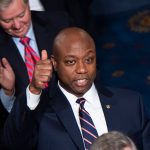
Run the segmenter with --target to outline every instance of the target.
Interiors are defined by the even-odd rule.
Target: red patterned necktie
[[[40,60],[40,58],[32,48],[29,44],[30,40],[30,38],[26,37],[22,38],[20,38],[20,42],[24,45],[25,49],[25,62],[27,69],[30,82],[32,80],[33,70],[34,72],[34,67],[36,63],[36,61]]]
[[[81,128],[83,136],[83,139],[86,150],[89,150],[90,146],[95,139],[97,138],[98,134],[97,132],[94,124],[91,117],[90,118],[90,114],[85,110],[84,105],[84,104],[86,100],[83,98],[81,98],[76,101],[79,105],[80,104],[79,112],[79,116],[80,120]]]

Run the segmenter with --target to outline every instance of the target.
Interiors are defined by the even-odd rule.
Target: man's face
[[[28,31],[29,28],[31,23],[31,16],[29,6],[28,4],[25,4],[23,0],[14,0],[8,7],[1,11],[0,12],[0,24],[5,31],[6,32],[10,35],[14,36],[15,37],[21,37],[25,36]]]
[[[92,84],[96,74],[96,56],[94,43],[89,40],[88,41],[78,38],[72,41],[71,39],[68,41],[64,41],[59,50],[58,55],[56,58],[54,67],[57,72],[60,82],[61,85],[69,92],[77,96],[81,96],[87,91],[88,91]]]

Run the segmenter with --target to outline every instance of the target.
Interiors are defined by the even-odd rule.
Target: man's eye
[[[23,13],[18,16],[20,18],[24,17],[24,13]]]
[[[68,65],[72,65],[75,64],[75,60],[68,60],[64,62]]]
[[[89,58],[88,58],[84,61],[87,61],[85,62],[89,64],[93,62],[94,59],[91,57]]]
[[[2,20],[4,21],[2,22],[9,23],[13,20],[9,19],[7,20]]]

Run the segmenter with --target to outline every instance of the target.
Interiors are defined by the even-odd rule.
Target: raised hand
[[[53,67],[52,68],[52,63],[50,59],[48,59],[48,55],[46,50],[42,50],[41,56],[41,60],[37,62],[37,64],[35,66],[33,74],[32,80],[30,84],[29,89],[33,94],[38,94],[42,91],[41,90],[45,88],[45,84],[51,79],[52,75]]]
[[[1,88],[3,88],[5,92],[5,94],[11,96],[13,94],[15,87],[15,75],[13,70],[6,58],[2,58],[1,62],[0,63],[0,84]]]

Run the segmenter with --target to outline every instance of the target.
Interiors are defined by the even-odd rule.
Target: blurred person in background
[[[104,134],[98,137],[93,143],[90,148],[90,150],[137,150],[137,149],[133,141],[127,136],[120,132],[116,131],[111,131],[109,132]]]
[[[50,56],[51,52],[52,42],[55,35],[60,30],[65,27],[69,26],[69,21],[68,16],[62,13],[54,12],[52,14],[44,12],[34,12],[30,11],[29,3],[28,0],[1,0],[0,3],[0,49],[1,47],[0,54],[0,59],[1,63],[0,68],[0,102],[1,112],[0,116],[1,130],[3,127],[3,125],[8,114],[11,110],[16,97],[23,91],[30,82],[29,75],[29,69],[26,64],[30,62],[26,58],[26,52],[25,50],[28,45],[36,57],[40,58],[41,50],[45,48]],[[28,39],[29,40],[27,45],[24,45],[21,41],[21,39]],[[30,68],[30,71],[33,72],[33,69]],[[11,73],[14,72],[14,76],[13,73]],[[32,58],[32,53],[31,56]]]

